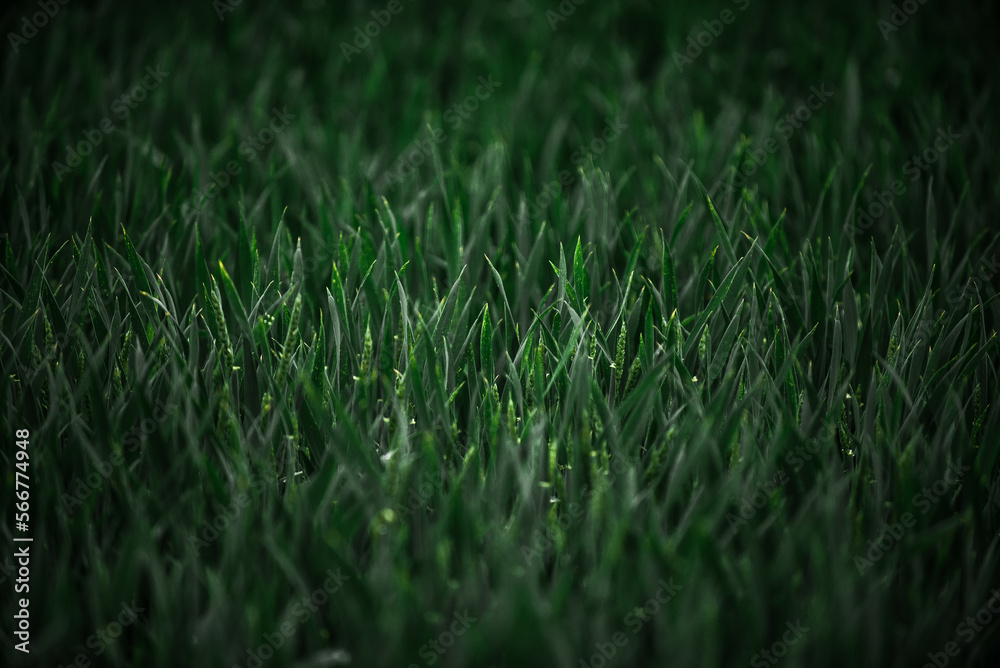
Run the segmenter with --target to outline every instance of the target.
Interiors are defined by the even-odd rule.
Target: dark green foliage
[[[10,652],[12,665],[70,665],[81,651],[97,666],[239,666],[290,619],[295,629],[265,666],[427,666],[526,666],[579,667],[621,631],[627,640],[606,665],[745,665],[799,620],[809,630],[779,665],[918,666],[956,637],[956,625],[983,606],[995,586],[1000,512],[997,301],[996,45],[983,36],[998,10],[928,3],[886,40],[877,25],[891,10],[848,0],[835,20],[816,7],[787,2],[659,7],[647,2],[583,3],[551,28],[552,3],[409,3],[348,63],[341,49],[382,5],[311,2],[230,7],[221,23],[209,1],[189,10],[67,6],[4,67],[1,136],[0,362],[3,438],[31,430],[32,655]],[[689,38],[728,7],[737,17],[691,64],[676,66]],[[85,643],[133,600],[145,610],[100,656]],[[116,128],[60,180],[53,166],[107,116]],[[121,119],[114,104],[149,65],[170,73]],[[961,644],[960,665],[975,665],[999,647],[1000,621]],[[782,120],[823,83],[835,94],[786,138]],[[296,601],[320,588],[331,570],[347,577],[328,602],[296,621]],[[906,166],[950,126],[960,138],[912,181]],[[898,179],[905,190],[871,226],[858,217]],[[242,151],[246,138],[268,127],[276,111],[295,116],[258,149]],[[441,655],[431,647],[465,613],[475,619]],[[655,615],[640,610],[670,582],[680,586]],[[500,85],[462,114],[454,112],[490,77]],[[778,142],[750,177],[740,175],[770,136]],[[204,193],[233,160],[241,168],[214,197]],[[10,648],[14,602],[4,596],[2,637]],[[4,476],[14,489],[14,448],[4,447]],[[591,142],[618,121],[626,126],[601,145]],[[398,176],[399,157],[420,154],[412,169]],[[13,494],[3,495],[4,522],[13,521]],[[8,15],[4,34],[15,29],[27,8]],[[913,518],[897,540],[886,530]]]

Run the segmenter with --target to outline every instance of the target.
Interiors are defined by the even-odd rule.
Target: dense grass
[[[928,2],[895,33],[879,29],[891,8],[844,0],[828,11],[792,3],[584,3],[552,29],[557,3],[403,3],[377,38],[347,60],[340,45],[387,3],[237,5],[220,22],[210,2],[155,10],[72,1],[3,63],[0,285],[2,435],[30,429],[31,655],[13,651],[15,543],[3,554],[3,641],[11,665],[131,665],[247,666],[248,651],[282,639],[266,666],[495,666],[772,665],[759,652],[790,640],[780,665],[922,666],[954,640],[960,652],[950,665],[980,665],[1000,647],[1000,622],[955,628],[989,602],[996,577],[1000,510],[997,315],[998,206],[995,8]],[[4,445],[3,535],[14,536],[16,445]],[[725,9],[734,17],[689,64],[674,56]],[[105,120],[115,128],[73,168],[66,155]],[[100,636],[131,602],[143,609],[113,641]],[[142,100],[122,101],[150,69],[161,72]],[[787,119],[819,89],[832,93],[795,124]],[[36,5],[5,10],[5,36]],[[335,593],[312,609],[301,602],[326,584]],[[896,184],[893,204],[879,216],[873,204]],[[931,148],[933,165],[911,160]]]

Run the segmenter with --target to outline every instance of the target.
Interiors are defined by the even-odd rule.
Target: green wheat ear
[[[211,278],[211,289],[209,290],[208,299],[219,335],[220,358],[223,365],[223,370],[226,378],[233,368],[234,360],[229,335],[221,303],[221,297],[217,283],[213,275]]]
[[[291,314],[289,324],[289,329],[283,346],[278,368],[277,376],[278,382],[281,387],[285,387],[288,382],[288,377],[293,349],[296,343],[296,338],[299,332],[299,321],[302,305],[302,295],[300,290],[296,297]]]
[[[617,342],[615,361],[615,387],[620,389],[622,376],[624,370],[627,341],[627,321],[623,314],[622,322]]]
[[[373,344],[370,326],[370,316],[366,323],[364,338],[363,350],[360,362],[359,373],[359,379],[365,383],[369,382],[369,374],[371,370],[371,363],[373,352]]]
[[[507,415],[507,427],[512,439],[519,444],[520,440],[517,431],[517,422],[513,397],[508,396]]]
[[[640,333],[640,340],[639,353],[637,353],[631,365],[629,374],[623,396],[628,396],[636,386],[639,380],[641,361],[641,352],[643,348],[643,335]]]
[[[543,339],[539,336],[539,342],[536,348],[533,366],[533,384],[532,391],[535,396],[534,400],[541,408],[544,404],[545,372],[544,347]]]

